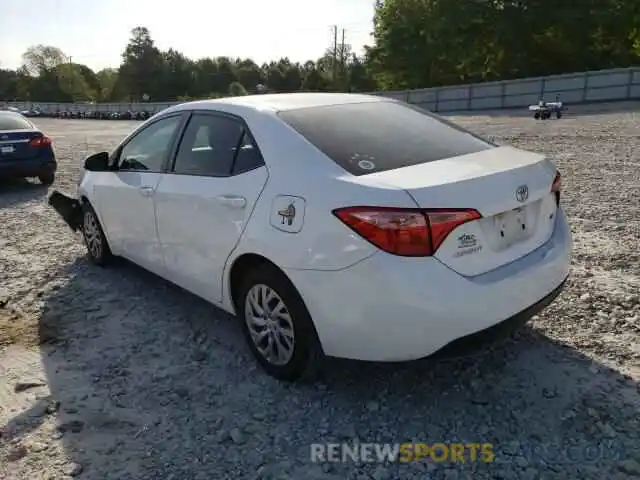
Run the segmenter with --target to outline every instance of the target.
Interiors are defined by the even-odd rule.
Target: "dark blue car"
[[[43,185],[50,185],[54,182],[57,165],[51,139],[45,135],[28,119],[19,113],[10,111],[0,111],[0,179],[37,177]]]

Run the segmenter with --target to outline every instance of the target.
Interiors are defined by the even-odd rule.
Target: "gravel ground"
[[[216,479],[290,478],[298,480],[329,479],[618,479],[640,477],[640,261],[640,114],[611,112],[596,116],[569,116],[559,121],[536,122],[529,118],[464,116],[453,119],[497,141],[553,155],[564,175],[563,203],[569,215],[575,243],[572,275],[564,293],[515,337],[477,356],[445,361],[427,360],[397,365],[381,365],[333,360],[318,385],[281,385],[256,369],[232,317],[130,264],[104,270],[88,265],[81,242],[45,203],[47,190],[33,183],[0,185],[0,410],[0,479]],[[355,463],[313,464],[310,459],[310,444],[320,442],[356,442],[492,442],[497,457],[492,464],[419,462],[408,465]],[[114,146],[136,123],[41,119],[39,125],[53,136],[61,165],[56,188],[73,192],[84,154]]]

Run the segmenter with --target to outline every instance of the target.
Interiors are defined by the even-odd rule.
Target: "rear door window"
[[[218,177],[231,175],[234,159],[244,132],[243,124],[233,119],[221,115],[194,113],[190,120],[180,144],[173,169],[173,173],[203,176],[211,176]]]
[[[173,173],[202,176],[221,177],[239,175],[264,165],[262,157],[246,126],[238,119],[223,114],[209,113],[194,113],[185,130],[175,161]]]
[[[365,102],[298,109],[278,112],[279,117],[321,151],[352,175],[362,175],[390,170],[478,152],[495,147],[492,143],[438,116],[411,105],[390,101]]]

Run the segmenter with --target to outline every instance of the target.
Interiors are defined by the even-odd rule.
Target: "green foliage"
[[[321,58],[298,64],[286,58],[259,65],[249,59],[221,57],[190,59],[174,49],[163,51],[157,48],[147,27],[136,27],[131,32],[131,37],[123,52],[121,66],[95,73],[85,65],[74,63],[57,47],[42,45],[31,46],[23,55],[23,67],[15,71],[0,69],[0,100],[63,101],[164,101],[212,98],[258,93],[258,85],[265,86],[260,92],[331,91],[365,92],[382,89],[405,89],[544,75],[637,65],[640,60],[640,1],[636,0],[410,0],[376,0],[373,22],[374,45],[366,47],[364,56],[355,55],[348,44],[327,50]]]
[[[636,0],[499,0],[384,0],[376,3],[374,22],[375,45],[368,50],[368,65],[381,87],[391,89],[418,88],[492,80],[517,78],[600,69],[632,66],[640,60],[638,44],[638,28],[640,17],[640,2]]]
[[[246,90],[243,85],[239,82],[235,81],[230,84],[229,89],[229,95],[234,97],[237,96],[244,96],[248,94]]]
[[[173,49],[162,51],[157,48],[148,29],[142,26],[132,29],[130,39],[123,52],[121,65],[114,69],[105,69],[95,73],[85,65],[74,64],[60,49],[51,46],[39,45],[29,48],[23,56],[24,66],[20,71],[0,70],[0,100],[58,101],[92,101],[107,102],[130,101],[157,101],[188,100],[243,95],[257,93],[258,85],[265,85],[269,92],[319,91],[349,89],[364,91],[374,82],[364,62],[355,63],[357,70],[354,75],[349,74],[352,61],[336,52],[338,63],[343,67],[334,78],[333,64],[333,52],[329,52],[321,59],[300,64],[285,58],[261,66],[249,59],[214,57],[194,60]]]

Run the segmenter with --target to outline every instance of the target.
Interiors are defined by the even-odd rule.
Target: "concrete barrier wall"
[[[376,95],[380,95],[408,102],[432,111],[445,112],[521,108],[538,102],[540,98],[553,102],[558,94],[561,100],[567,104],[581,104],[640,99],[640,66],[631,68],[595,71],[522,79],[403,91],[371,92]],[[155,113],[180,102],[111,103],[93,104],[81,104],[42,102],[37,103],[25,102],[8,102],[9,105],[22,109],[37,107],[46,112],[65,111],[147,111]]]
[[[589,103],[640,99],[640,67],[586,72],[543,77],[483,83],[449,87],[442,87],[402,92],[393,92],[396,97],[404,97],[408,102],[433,111],[446,112],[501,109],[510,108],[521,108],[538,102],[540,98],[550,101],[555,100],[557,94],[565,104],[585,104]]]

